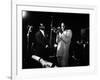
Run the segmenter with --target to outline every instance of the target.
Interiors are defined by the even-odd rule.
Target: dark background
[[[49,41],[50,33],[50,29],[51,23],[52,21],[52,26],[56,28],[56,27],[60,26],[61,22],[64,22],[66,26],[70,28],[71,29],[73,34],[72,39],[72,44],[71,42],[72,47],[71,48],[70,47],[71,51],[70,53],[72,54],[71,57],[72,57],[73,54],[75,55],[77,60],[75,62],[75,58],[74,60],[71,58],[70,60],[70,64],[72,64],[68,66],[80,66],[89,65],[89,14],[75,13],[68,13],[52,12],[42,12],[30,11],[26,11],[27,15],[28,16],[24,17],[22,15],[22,50],[23,48],[22,53],[22,61],[23,65],[22,68],[38,68],[39,65],[36,63],[31,59],[30,60],[32,53],[33,52],[29,49],[27,49],[27,35],[26,37],[28,30],[27,26],[30,25],[32,25],[33,26],[32,35],[30,34],[31,35],[30,38],[30,45],[31,45],[33,41],[34,43],[34,34],[38,31],[39,27],[39,24],[42,23],[45,25],[47,34],[48,34],[48,39]],[[87,43],[85,42],[88,42],[87,46],[84,49],[83,45]],[[77,41],[81,42],[79,43],[81,44],[77,44]],[[82,44],[81,41],[84,41]],[[80,48],[81,46],[81,50]],[[31,49],[31,46],[30,47]]]

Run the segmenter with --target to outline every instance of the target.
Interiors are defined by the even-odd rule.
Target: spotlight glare
[[[22,15],[24,19],[27,15],[27,12],[25,11],[23,11]]]

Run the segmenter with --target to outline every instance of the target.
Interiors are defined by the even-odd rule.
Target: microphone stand
[[[33,32],[31,31],[32,27],[33,26],[28,25],[28,29],[27,36],[27,48],[29,48],[29,44],[30,32]]]
[[[53,21],[53,16],[51,16],[51,23],[50,28],[51,26],[50,35],[50,53],[52,53],[52,33]]]

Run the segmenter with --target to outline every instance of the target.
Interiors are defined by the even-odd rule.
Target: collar
[[[43,35],[44,36],[45,36],[44,32],[45,31],[41,30],[40,31]]]

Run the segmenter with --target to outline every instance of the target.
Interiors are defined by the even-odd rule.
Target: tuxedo
[[[47,42],[47,40],[45,34],[43,34],[40,30],[35,34],[35,38],[36,50],[36,55],[42,58],[43,58],[47,57],[46,48],[45,49]]]

